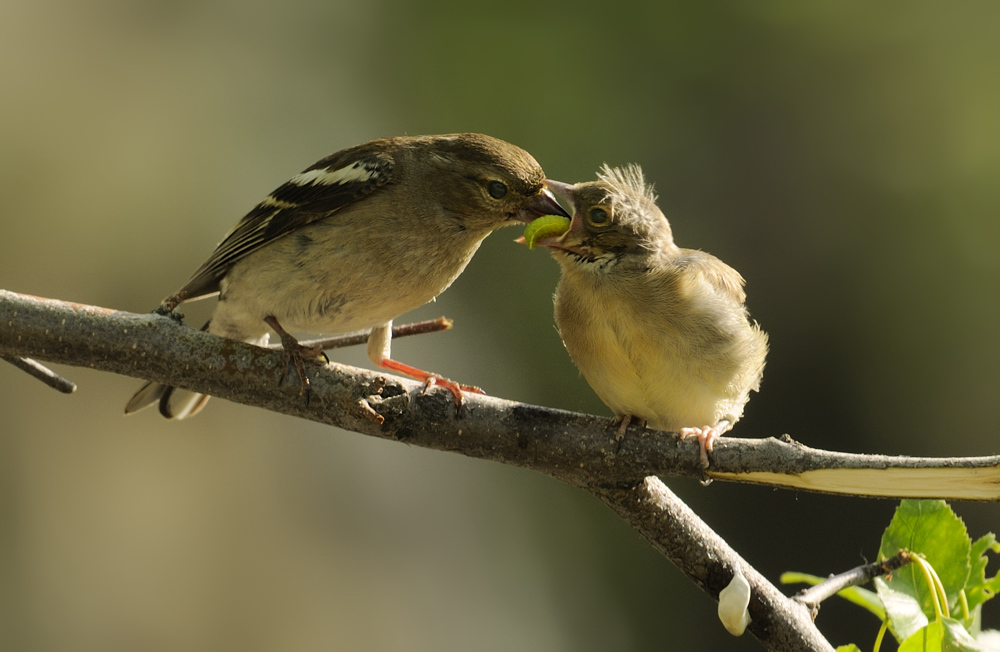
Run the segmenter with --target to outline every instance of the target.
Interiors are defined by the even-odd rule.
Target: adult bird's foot
[[[483,390],[477,386],[463,385],[434,373],[427,372],[397,361],[389,359],[385,359],[378,363],[380,367],[407,375],[422,382],[423,386],[421,393],[425,393],[433,386],[439,386],[452,392],[458,415],[462,413],[464,405],[463,392],[479,394],[486,394]]]
[[[317,346],[304,346],[295,338],[283,329],[275,317],[269,315],[264,320],[275,332],[280,338],[285,358],[285,370],[290,363],[295,369],[300,381],[300,394],[306,395],[308,404],[310,383],[305,368],[305,359],[314,361],[322,357],[325,361],[329,362],[322,348]]]
[[[183,302],[186,293],[180,292],[166,298],[162,301],[160,306],[153,311],[156,314],[167,316],[179,322],[183,320],[184,315],[176,311],[177,306]]]

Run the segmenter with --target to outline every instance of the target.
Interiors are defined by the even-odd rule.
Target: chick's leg
[[[702,468],[706,469],[711,465],[708,456],[708,452],[712,451],[714,442],[718,439],[726,432],[732,428],[732,423],[725,419],[719,421],[715,426],[693,427],[688,427],[680,429],[679,434],[681,439],[684,439],[696,436],[698,440],[699,444],[700,459]]]
[[[391,345],[392,322],[384,324],[373,328],[369,336],[367,347],[367,353],[372,362],[381,368],[401,373],[423,382],[425,391],[435,384],[452,392],[456,406],[460,411],[463,404],[462,392],[485,394],[483,390],[474,386],[462,385],[434,373],[427,372],[394,360],[390,359]]]
[[[612,418],[612,426],[616,427],[615,439],[620,442],[625,436],[628,426],[634,421],[639,427],[641,429],[646,427],[646,419],[638,419],[632,415],[622,415],[622,416]]]

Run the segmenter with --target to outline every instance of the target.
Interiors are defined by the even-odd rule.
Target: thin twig
[[[4,355],[0,355],[0,359],[2,359],[32,376],[52,388],[62,393],[69,394],[74,393],[77,387],[76,384],[57,374],[50,369],[29,358],[21,358],[14,356]]]
[[[812,608],[816,608],[823,601],[849,587],[862,585],[867,583],[876,577],[888,574],[912,562],[910,553],[904,550],[891,557],[879,562],[875,562],[863,565],[831,577],[818,584],[799,593],[793,599]]]
[[[363,330],[320,339],[306,340],[298,342],[305,347],[317,347],[325,350],[359,345],[367,343],[370,330]],[[417,322],[392,327],[392,337],[395,338],[441,331],[451,329],[453,325],[452,320],[443,316],[436,319]],[[277,342],[266,345],[270,349],[281,349],[281,342]]]

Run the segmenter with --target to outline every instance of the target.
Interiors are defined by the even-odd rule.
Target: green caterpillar
[[[545,237],[562,235],[568,231],[570,227],[570,219],[556,215],[544,215],[534,220],[527,225],[524,232],[524,240],[529,249],[534,249],[538,240]]]

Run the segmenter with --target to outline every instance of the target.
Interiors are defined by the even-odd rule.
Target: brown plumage
[[[229,233],[186,285],[160,307],[166,313],[179,303],[219,294],[219,302],[207,327],[209,333],[257,344],[267,343],[271,329],[279,334],[306,384],[301,357],[320,353],[302,349],[284,330],[331,334],[371,328],[367,354],[376,365],[448,387],[460,405],[462,390],[474,390],[390,359],[391,320],[435,298],[463,271],[484,238],[493,230],[561,209],[544,187],[544,172],[531,155],[510,143],[480,134],[381,138],[349,148],[323,159],[279,187],[247,214]],[[180,419],[200,411],[207,397],[147,382],[126,405],[126,414],[158,402],[162,415]]]

